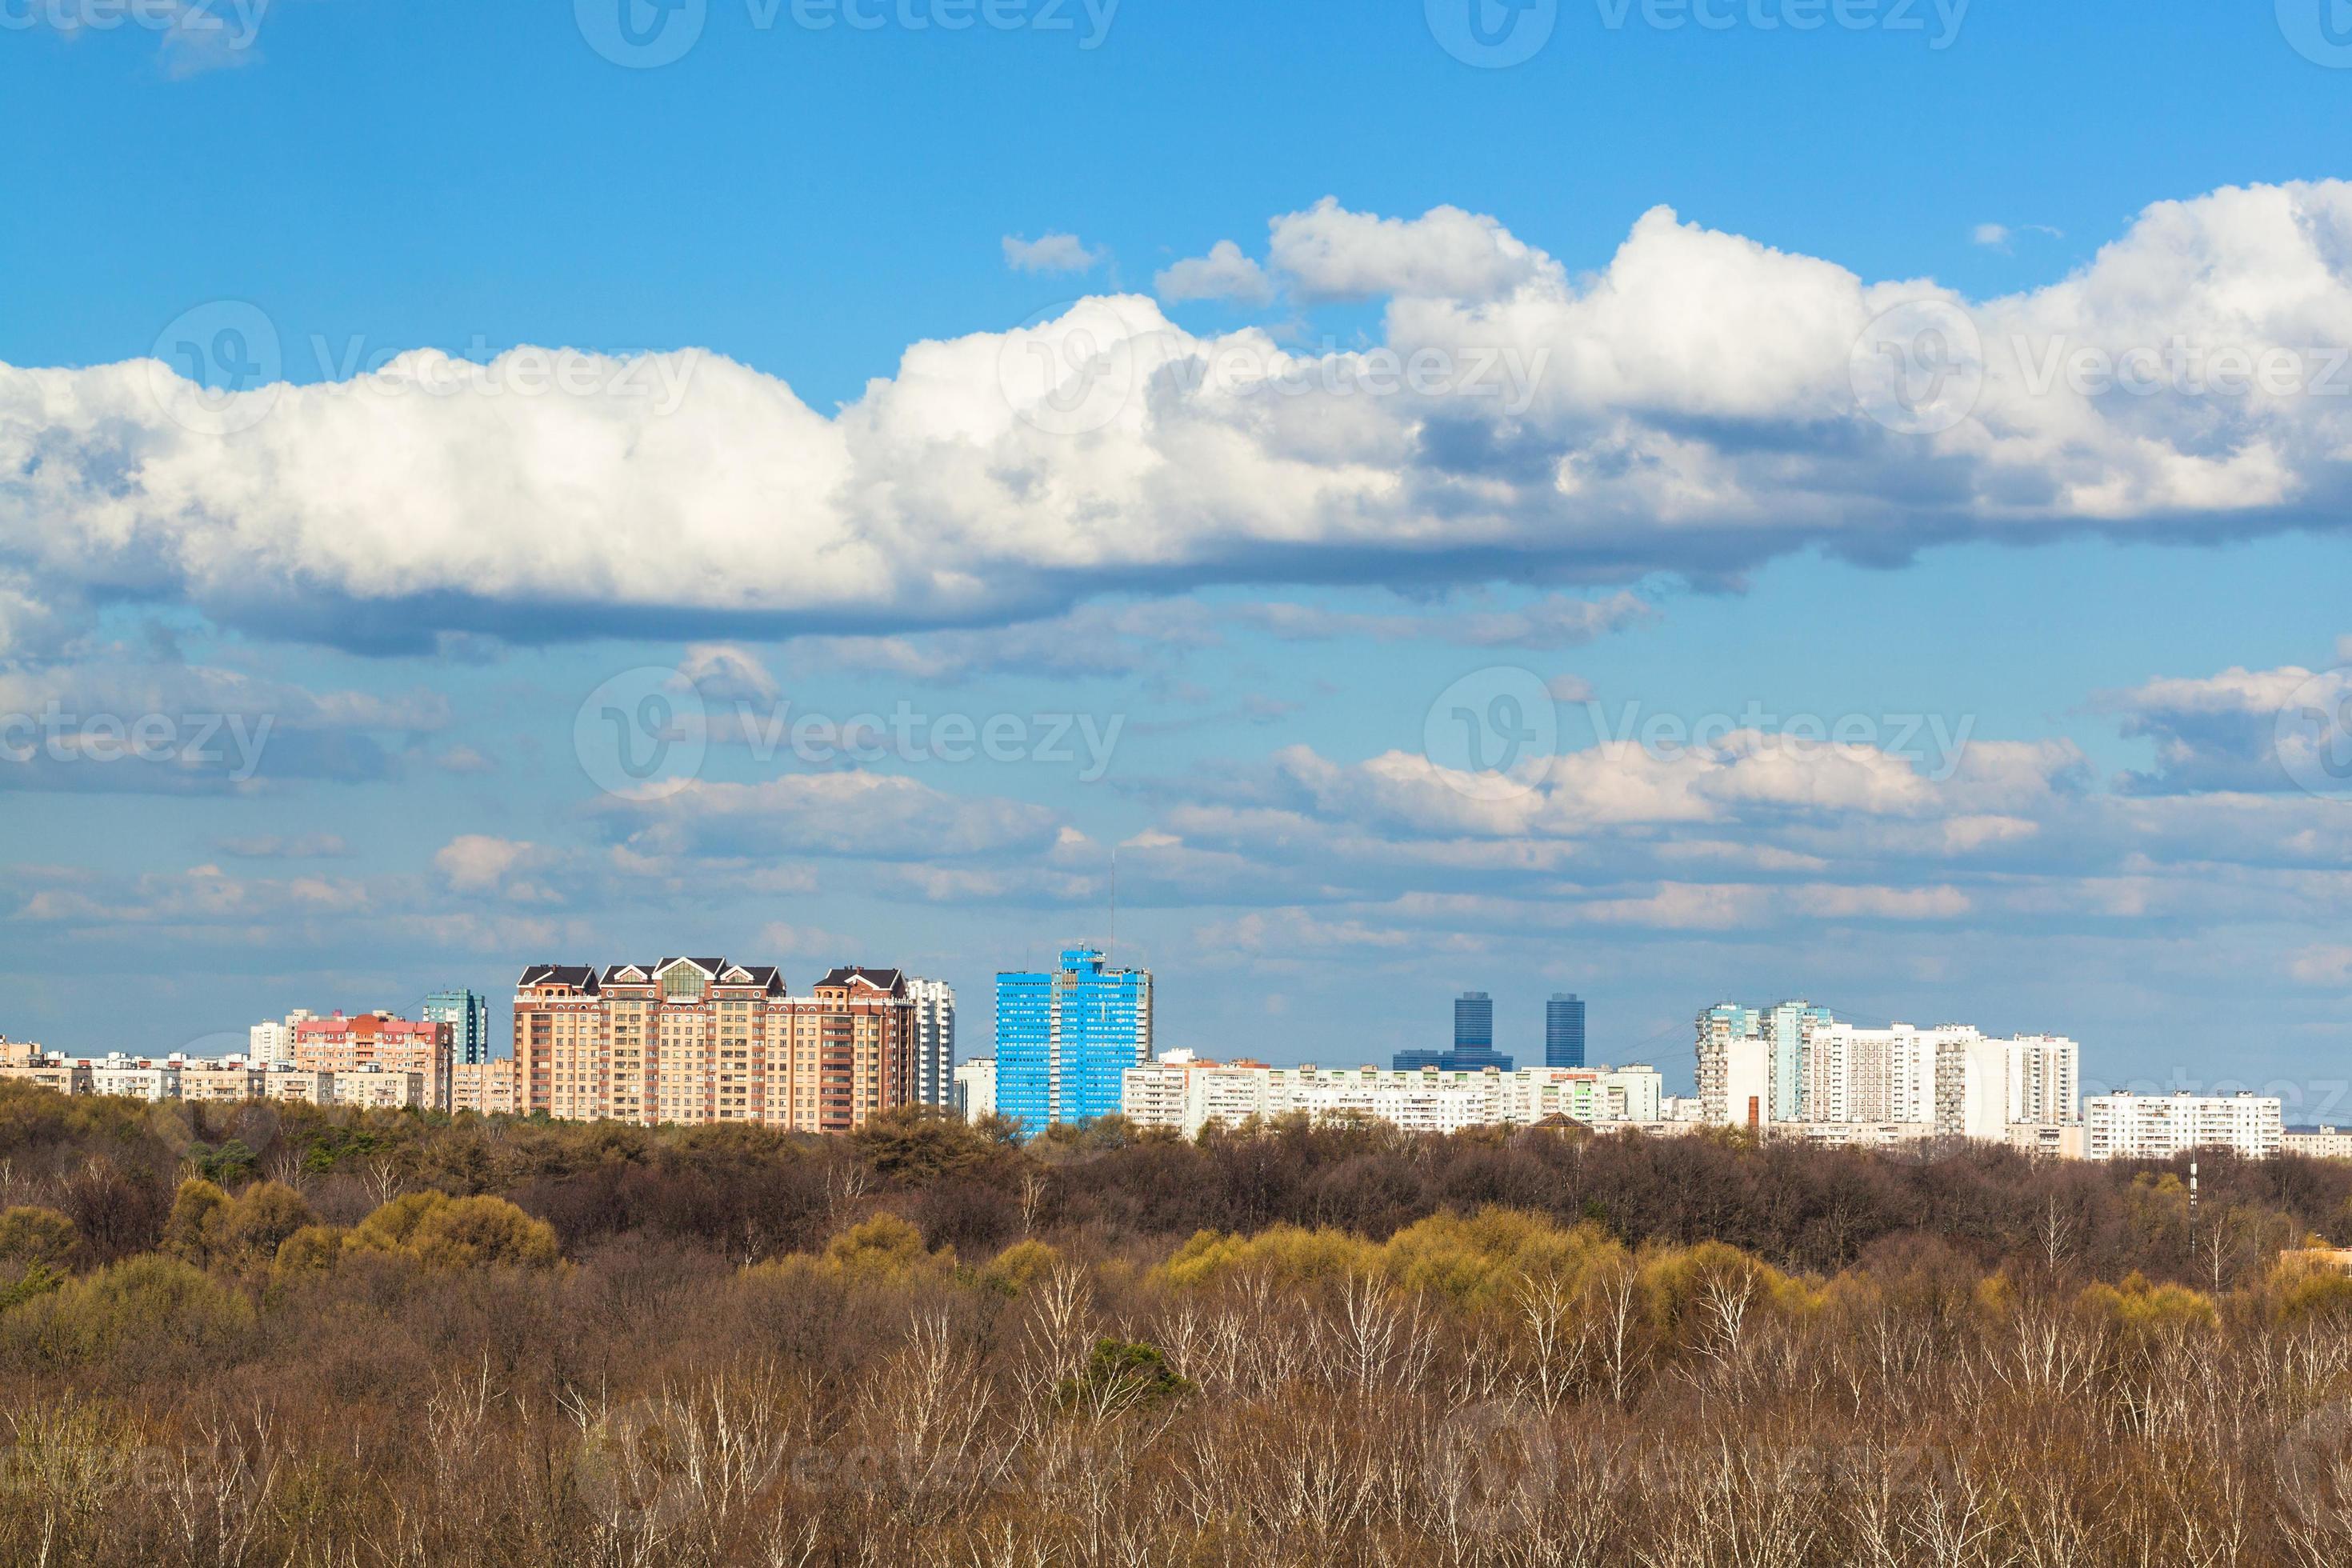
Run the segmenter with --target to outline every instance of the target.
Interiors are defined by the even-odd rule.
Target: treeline
[[[0,1563],[107,1564],[870,1564],[877,1568],[1705,1565],[2330,1564],[2352,1561],[2352,1279],[2305,1247],[2347,1240],[2352,1173],[2319,1163],[2205,1161],[2193,1215],[2182,1171],[2046,1164],[1967,1148],[1897,1159],[1697,1137],[1659,1142],[1529,1131],[1438,1140],[1370,1127],[1274,1126],[1188,1142],[1108,1124],[1019,1144],[1000,1129],[897,1114],[851,1139],[75,1100],[0,1086]]]
[[[324,1221],[348,1225],[404,1191],[504,1196],[552,1226],[569,1256],[625,1237],[696,1247],[739,1264],[822,1247],[846,1217],[882,1203],[919,1226],[929,1245],[972,1253],[1051,1231],[1096,1255],[1159,1254],[1202,1230],[1250,1231],[1281,1224],[1341,1229],[1379,1240],[1433,1215],[1497,1205],[1598,1225],[1627,1244],[1724,1242],[1789,1269],[1833,1273],[1904,1237],[1934,1237],[1985,1269],[2063,1249],[2075,1268],[2109,1281],[2131,1274],[2222,1289],[2263,1268],[2271,1253],[2314,1237],[2352,1246],[2352,1163],[2203,1155],[2192,1226],[2186,1160],[2140,1165],[2046,1162],[1969,1144],[1898,1155],[1757,1143],[1729,1132],[1664,1139],[1515,1129],[1426,1137],[1371,1123],[1311,1128],[1297,1121],[1188,1141],[1109,1121],[1020,1143],[1006,1124],[974,1128],[933,1112],[896,1112],[847,1140],[734,1127],[659,1129],[274,1105],[148,1105],[0,1084],[0,1205],[37,1204],[70,1216],[88,1263],[157,1248],[181,1175],[194,1173],[233,1189],[262,1177],[301,1191]]]

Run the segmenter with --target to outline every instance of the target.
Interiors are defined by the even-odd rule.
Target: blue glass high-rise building
[[[1150,1058],[1152,1041],[1152,982],[1150,970],[1111,968],[1099,949],[1081,945],[1061,952],[1055,971],[999,973],[996,994],[997,1110],[1034,1132],[1055,1123],[1085,1121],[1120,1111],[1123,1071]]]
[[[1433,1067],[1447,1071],[1476,1071],[1491,1067],[1506,1072],[1513,1069],[1513,1058],[1494,1049],[1493,1005],[1488,993],[1465,993],[1455,998],[1453,1048],[1441,1052],[1426,1048],[1409,1049],[1393,1054],[1391,1067],[1397,1070],[1417,1070]]]
[[[486,996],[463,989],[436,992],[425,998],[420,1015],[423,1022],[449,1024],[452,1027],[452,1063],[457,1065],[476,1065],[492,1060],[489,1005]]]
[[[1554,994],[1547,1004],[1545,1063],[1548,1068],[1582,1068],[1586,1064],[1586,1005],[1576,994]]]
[[[1454,1006],[1454,1051],[1458,1054],[1466,1051],[1491,1051],[1494,1044],[1493,1003],[1486,993],[1465,993],[1456,998]]]

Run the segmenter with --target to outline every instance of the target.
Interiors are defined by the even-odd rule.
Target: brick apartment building
[[[774,965],[738,965],[722,959],[679,957],[604,968],[542,964],[525,969],[517,985],[514,1017],[516,1111],[568,1120],[609,1119],[640,1124],[740,1121],[813,1131],[849,1131],[877,1111],[916,1100],[920,1082],[916,1003],[909,980],[896,969],[842,968],[830,972],[803,996],[792,996]]]
[[[348,1017],[339,1012],[330,1017],[303,1020],[294,1026],[290,1058],[297,1068],[320,1072],[341,1072],[374,1067],[389,1073],[416,1073],[423,1079],[422,1108],[446,1111],[451,1106],[453,1030],[446,1022],[411,1022],[382,1011]]]

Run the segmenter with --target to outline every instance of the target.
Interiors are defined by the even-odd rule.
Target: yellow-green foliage
[[[1381,1268],[1388,1278],[1404,1286],[1438,1291],[1465,1308],[1511,1302],[1523,1280],[1550,1279],[1573,1287],[1595,1266],[1622,1260],[1625,1250],[1603,1227],[1587,1220],[1565,1231],[1538,1215],[1490,1206],[1469,1217],[1441,1213],[1397,1233],[1381,1251]]]
[[[2273,1315],[2283,1321],[2292,1322],[2313,1317],[2340,1318],[2352,1315],[2352,1276],[2332,1259],[2307,1252],[2284,1252],[2273,1261],[2266,1284]]]
[[[267,1262],[275,1258],[286,1238],[314,1223],[315,1215],[305,1199],[295,1189],[273,1181],[263,1181],[250,1186],[226,1210],[219,1214],[215,1253],[236,1262]]]
[[[2176,1329],[2218,1327],[2219,1314],[2210,1297],[2189,1288],[2170,1284],[2153,1285],[2136,1271],[2116,1286],[2095,1284],[2084,1289],[2076,1299],[2079,1309],[2128,1331],[2149,1333]]]
[[[824,1255],[824,1265],[846,1279],[869,1283],[895,1282],[922,1271],[952,1270],[956,1259],[950,1247],[932,1253],[926,1252],[919,1229],[902,1217],[885,1211],[839,1234],[828,1243]]]
[[[332,1272],[344,1250],[348,1229],[341,1226],[311,1225],[296,1231],[280,1244],[274,1263],[274,1269],[279,1276]]]
[[[552,1227],[504,1199],[488,1196],[452,1198],[439,1192],[424,1192],[392,1200],[369,1215],[343,1239],[346,1249],[357,1252],[382,1252],[411,1258],[430,1268],[462,1269],[498,1266],[549,1268],[560,1261],[560,1248]],[[296,1256],[305,1258],[315,1257],[315,1239]]]
[[[1376,1275],[1380,1268],[1381,1248],[1348,1233],[1328,1229],[1307,1230],[1296,1226],[1280,1225],[1246,1237],[1206,1230],[1196,1233],[1164,1266],[1165,1278],[1179,1287],[1202,1285],[1228,1276],[1264,1273],[1280,1285],[1294,1286],[1312,1281]]]
[[[1005,1248],[982,1272],[982,1282],[1009,1296],[1017,1296],[1045,1276],[1060,1261],[1061,1255],[1052,1246],[1029,1238]]]
[[[150,1254],[136,1257],[79,1279],[10,1312],[12,1325],[21,1317],[45,1353],[64,1361],[94,1360],[112,1354],[127,1342],[161,1342],[215,1349],[242,1339],[253,1327],[254,1309],[244,1292],[179,1259]]]
[[[211,1181],[193,1178],[182,1183],[164,1230],[164,1252],[192,1264],[242,1267],[271,1261],[287,1237],[315,1221],[311,1209],[297,1191],[276,1182],[258,1182],[235,1199]]]
[[[33,1205],[16,1205],[0,1212],[0,1260],[21,1263],[37,1263],[52,1267],[63,1266],[79,1241],[77,1227],[68,1216],[54,1209]]]
[[[163,1230],[163,1251],[175,1258],[200,1266],[208,1261],[222,1216],[232,1202],[223,1188],[205,1179],[191,1178],[181,1183]]]
[[[1737,1248],[1719,1242],[1707,1241],[1690,1247],[1664,1248],[1643,1254],[1637,1281],[1652,1321],[1665,1332],[1680,1332],[1692,1324],[1695,1310],[1709,1310],[1708,1299],[1745,1289],[1749,1306],[1790,1312],[1811,1311],[1824,1301],[1823,1292],[1785,1275]]]

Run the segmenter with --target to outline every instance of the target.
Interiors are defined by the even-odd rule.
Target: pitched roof
[[[822,988],[853,988],[861,985],[879,990],[893,995],[905,994],[906,976],[901,970],[895,968],[872,968],[861,966],[843,966],[830,971],[815,984]]]
[[[597,974],[593,967],[554,964],[534,964],[526,968],[518,983],[519,989],[546,984],[560,984],[593,994],[597,988]]]

